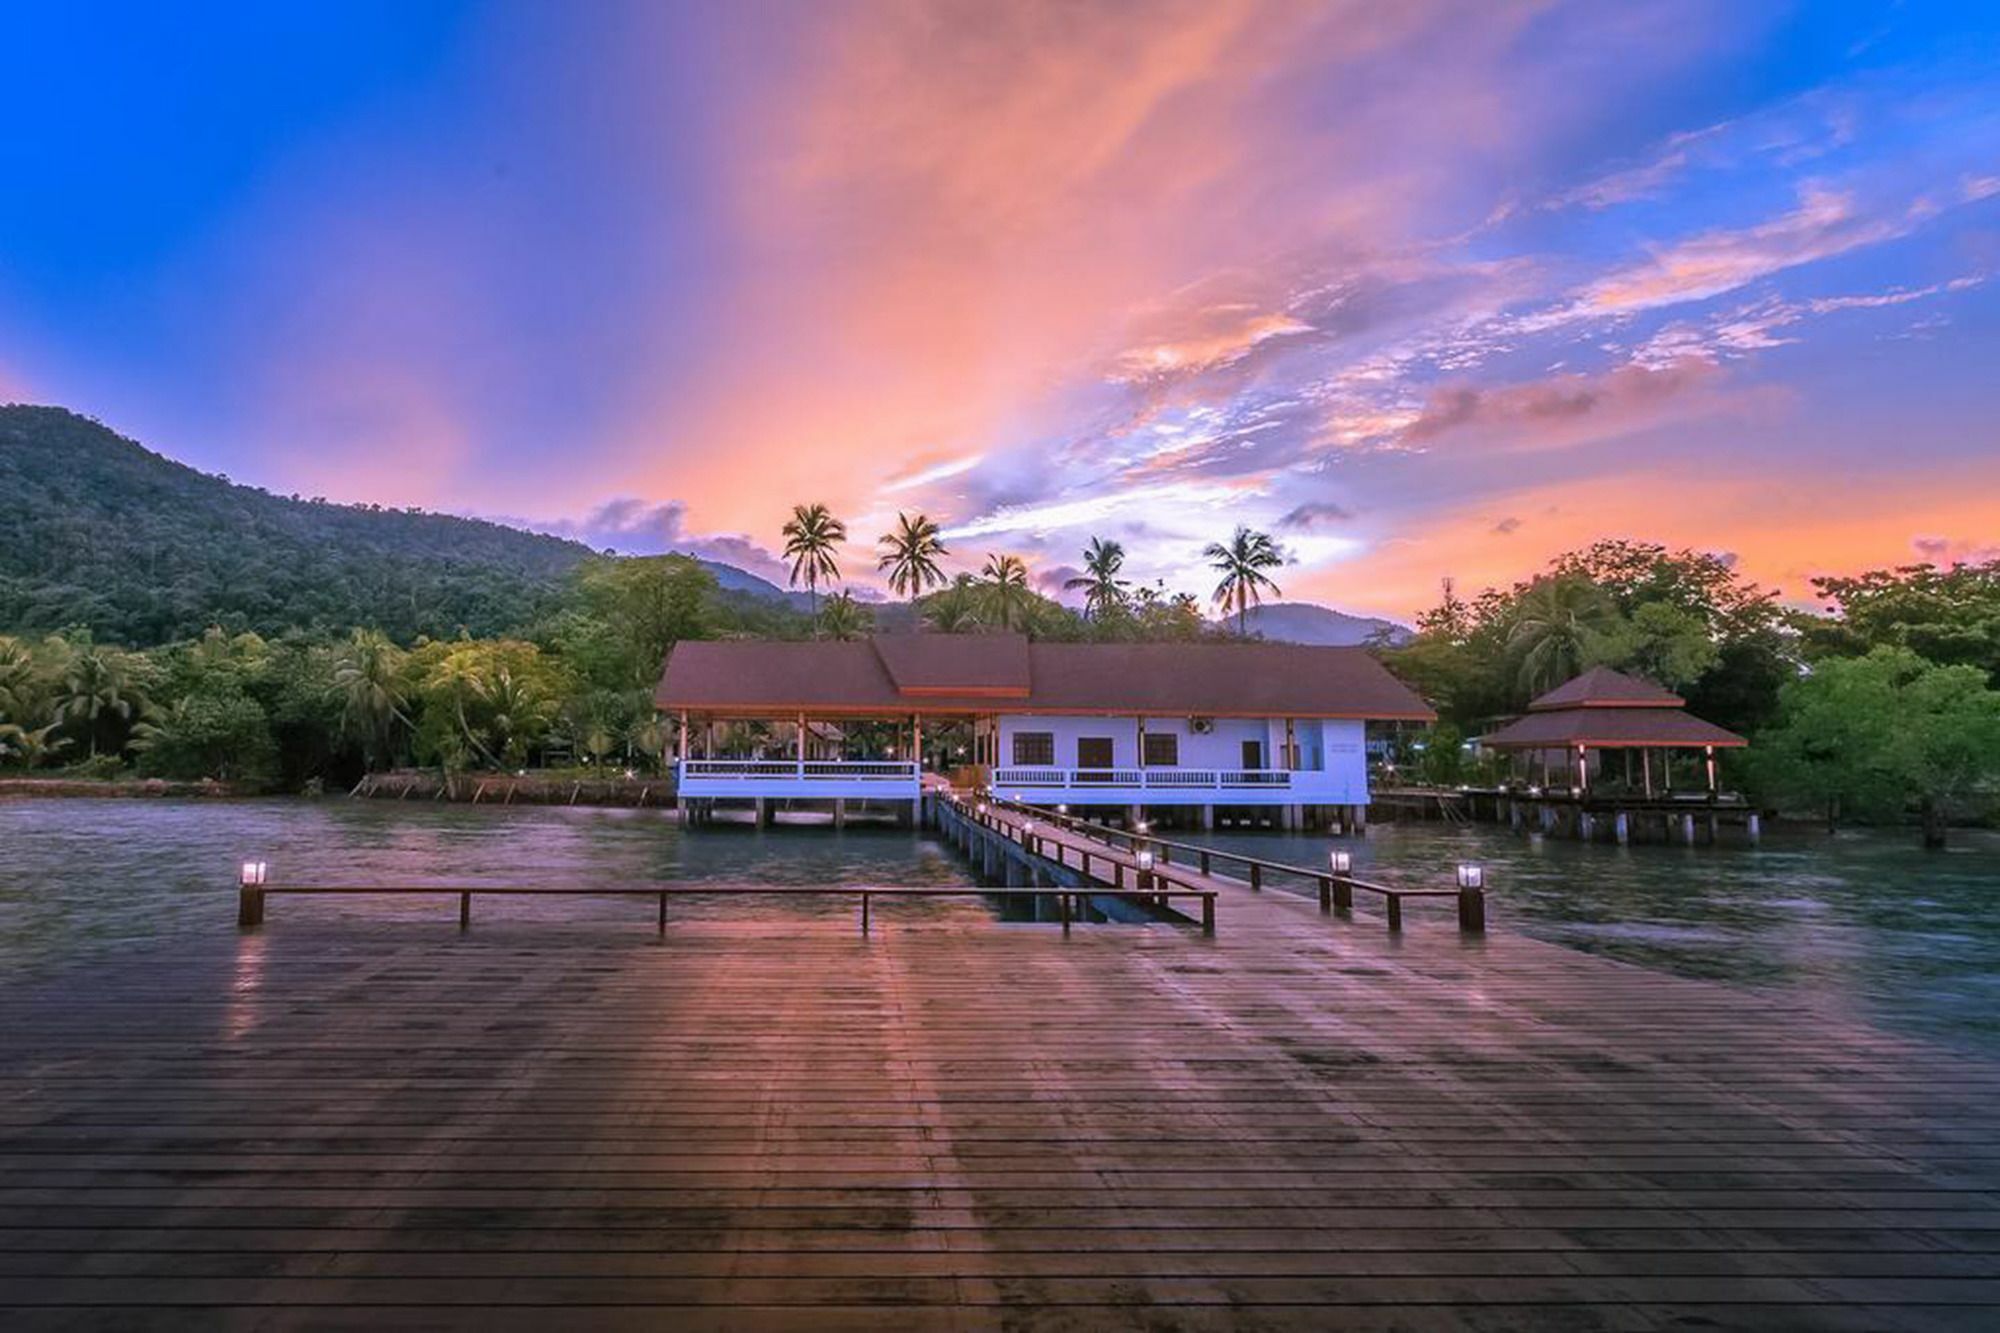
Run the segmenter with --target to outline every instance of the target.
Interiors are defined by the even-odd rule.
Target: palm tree
[[[931,629],[943,633],[963,633],[975,631],[983,624],[982,590],[970,574],[960,573],[947,589],[931,597],[923,612],[924,621]]]
[[[1033,595],[1028,585],[1028,571],[1023,559],[1014,555],[989,554],[983,572],[987,581],[982,590],[986,609],[986,619],[1004,629],[1013,630],[1024,624],[1032,605]]]
[[[1284,564],[1283,554],[1268,534],[1253,531],[1246,526],[1238,526],[1229,544],[1211,543],[1202,553],[1223,576],[1214,593],[1215,603],[1225,609],[1233,605],[1236,613],[1239,638],[1247,635],[1247,610],[1250,605],[1261,604],[1263,590],[1277,596],[1281,590],[1263,571]]]
[[[1616,604],[1594,583],[1578,576],[1537,579],[1519,599],[1507,640],[1509,650],[1519,655],[1519,685],[1531,698],[1577,675],[1589,664],[1618,618]]]
[[[878,569],[888,571],[890,588],[913,601],[927,588],[944,584],[946,580],[936,563],[936,557],[949,554],[941,539],[939,524],[920,513],[914,517],[898,512],[896,530],[879,538],[878,544],[883,548],[878,560]]]
[[[808,587],[811,613],[816,623],[818,612],[817,593],[819,582],[837,580],[840,576],[834,553],[836,547],[847,539],[847,531],[843,522],[832,515],[825,504],[816,503],[809,505],[795,505],[792,518],[781,528],[786,541],[782,554],[792,562],[790,582],[794,587],[803,579]]]
[[[31,730],[12,724],[0,724],[0,759],[15,754],[22,758],[24,766],[31,769],[60,752],[70,744],[68,739],[53,736],[60,724],[53,723]]]
[[[145,699],[125,653],[92,645],[74,656],[64,677],[57,716],[60,721],[81,723],[89,741],[89,756],[97,757],[100,724],[111,717],[128,722],[145,707]]]
[[[829,598],[821,611],[819,628],[827,638],[842,641],[850,641],[864,637],[873,627],[874,615],[871,609],[854,599],[851,593],[844,591]]]
[[[358,629],[333,653],[332,696],[340,705],[340,728],[342,733],[362,746],[364,764],[373,769],[379,761],[384,767],[393,765],[398,727],[409,728],[408,701],[400,680],[406,654],[379,631]]]
[[[1086,612],[1094,619],[1101,619],[1125,603],[1127,582],[1117,578],[1126,556],[1121,543],[1094,537],[1084,553],[1085,574],[1067,580],[1063,586],[1065,590],[1084,589]]]

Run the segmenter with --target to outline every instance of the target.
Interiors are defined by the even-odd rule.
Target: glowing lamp
[[[1352,857],[1350,849],[1342,847],[1337,847],[1330,850],[1329,855],[1330,868],[1333,874],[1344,876],[1350,873],[1352,866]]]
[[[1458,886],[1462,889],[1483,889],[1483,866],[1475,863],[1459,863],[1456,868]]]
[[[242,864],[240,874],[240,884],[249,887],[260,887],[266,885],[268,869],[267,863],[262,861],[247,861]]]
[[[1152,872],[1155,862],[1155,855],[1153,851],[1148,849],[1138,851],[1136,858],[1138,869],[1143,872]]]

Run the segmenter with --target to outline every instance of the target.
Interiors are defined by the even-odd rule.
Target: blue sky
[[[696,549],[761,571],[792,502],[826,500],[862,537],[846,566],[864,576],[870,541],[904,507],[940,516],[964,566],[1009,549],[1056,582],[1092,534],[1124,540],[1138,575],[1205,591],[1198,548],[1242,520],[1273,530],[1290,552],[1286,594],[1407,616],[1449,575],[1465,587],[1514,578],[1593,536],[1634,536],[1736,553],[1747,573],[1798,596],[1811,574],[1922,559],[1974,558],[2000,547],[1994,272],[2000,256],[2000,14],[1991,6],[1639,3],[1625,4],[641,5],[41,6],[11,6],[0,77],[0,397],[83,410],[175,458],[275,490],[510,517],[630,550]]]

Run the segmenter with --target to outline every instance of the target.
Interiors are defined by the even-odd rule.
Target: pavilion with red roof
[[[1602,781],[1606,755],[1621,751],[1626,785],[1632,785],[1632,754],[1638,754],[1638,785],[1648,800],[1655,795],[1653,755],[1659,753],[1661,786],[1671,795],[1673,754],[1695,752],[1701,755],[1706,793],[1712,798],[1717,792],[1715,751],[1746,746],[1745,738],[1687,713],[1685,700],[1653,682],[1600,666],[1589,670],[1532,701],[1526,714],[1478,740],[1483,748],[1523,755],[1530,765],[1540,761],[1544,787],[1558,774],[1579,796],[1589,793],[1594,774]]]

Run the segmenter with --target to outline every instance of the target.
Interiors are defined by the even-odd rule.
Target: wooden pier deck
[[[1161,926],[997,926],[968,904],[881,917],[866,940],[843,905],[776,921],[678,921],[661,940],[629,923],[485,919],[460,938],[451,919],[331,920],[300,909],[240,938],[221,892],[214,940],[0,990],[0,1326],[37,1328],[806,1328],[1985,1329],[2000,1317],[2000,1068],[1785,998],[1663,976],[1533,942],[1504,929],[1462,938],[1445,915],[1391,938],[1376,921],[1330,921],[1309,901],[1239,888],[1222,906],[1217,936]]]

